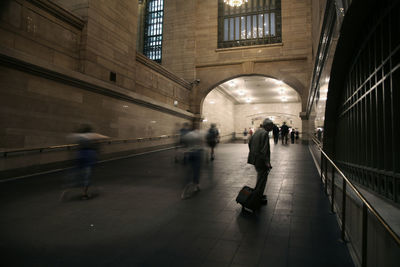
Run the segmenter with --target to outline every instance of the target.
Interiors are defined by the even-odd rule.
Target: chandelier
[[[238,7],[245,3],[246,2],[248,2],[248,0],[224,0],[224,4],[225,3],[231,6],[232,7]]]

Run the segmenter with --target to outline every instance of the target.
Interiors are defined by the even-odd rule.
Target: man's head
[[[267,131],[271,131],[273,129],[273,125],[274,125],[272,121],[271,120],[267,118],[267,119],[264,120],[262,124],[262,127]]]

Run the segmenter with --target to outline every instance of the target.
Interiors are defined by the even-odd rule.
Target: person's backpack
[[[212,128],[210,128],[208,132],[206,137],[207,141],[207,142],[211,142],[216,141],[218,133],[216,129]]]

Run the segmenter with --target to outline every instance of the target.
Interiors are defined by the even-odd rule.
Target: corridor
[[[283,145],[271,144],[272,166],[267,185],[268,205],[262,208],[258,216],[241,213],[241,207],[234,200],[242,185],[255,186],[256,173],[253,166],[246,164],[248,148],[246,144],[222,144],[217,147],[215,162],[204,162],[200,183],[201,191],[188,200],[181,200],[180,196],[187,179],[185,165],[173,161],[176,151],[168,150],[97,164],[93,175],[92,200],[80,200],[80,190],[71,190],[59,201],[63,182],[72,171],[58,172],[0,184],[0,201],[2,215],[0,219],[2,262],[5,266],[250,266],[354,266],[345,244],[340,241],[340,232],[335,216],[330,213],[329,202],[321,187],[319,176],[307,146],[299,144]]]

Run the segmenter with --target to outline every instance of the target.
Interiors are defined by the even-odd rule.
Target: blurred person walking
[[[289,127],[286,124],[286,122],[283,122],[283,125],[281,127],[281,133],[282,143],[283,145],[285,141],[285,144],[287,144],[289,131]]]
[[[212,123],[207,133],[206,140],[207,138],[207,143],[211,150],[210,155],[210,159],[213,161],[215,158],[214,150],[216,146],[219,141],[219,132],[217,128],[215,123]]]
[[[293,127],[290,134],[291,142],[291,144],[294,144],[295,138],[295,130]]]
[[[175,163],[177,163],[179,162],[179,158],[182,158],[183,163],[185,164],[187,160],[185,153],[185,149],[187,148],[187,145],[184,138],[186,134],[190,132],[190,126],[188,122],[184,122],[179,130],[179,142],[175,148]]]
[[[99,146],[99,140],[108,138],[108,137],[97,133],[93,133],[91,125],[86,124],[81,126],[78,133],[70,135],[71,140],[72,140],[78,144],[78,149],[76,161],[75,174],[73,178],[74,181],[67,186],[70,187],[82,187],[82,193],[81,200],[87,200],[92,196],[88,192],[91,182],[92,167],[96,163],[97,159],[97,153]],[[68,189],[62,192],[60,199],[63,198]]]
[[[274,144],[277,144],[279,139],[279,129],[276,124],[274,124],[273,128],[272,132],[273,130]]]
[[[247,138],[248,132],[246,127],[243,132],[243,138],[245,144],[247,142]]]
[[[203,144],[204,136],[198,129],[194,129],[188,133],[182,138],[187,145],[189,157],[188,155],[188,161],[190,165],[190,173],[187,177],[191,178],[189,183],[185,187],[180,198],[185,199],[190,197],[196,192],[200,191],[199,182],[200,182],[201,166],[203,151]]]

